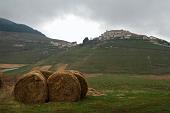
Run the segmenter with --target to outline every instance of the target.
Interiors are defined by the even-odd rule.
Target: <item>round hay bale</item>
[[[81,96],[80,97],[81,99],[85,97],[88,91],[88,85],[84,77],[83,73],[82,73],[78,71],[72,70],[68,70],[65,72],[71,73],[75,75],[79,81],[81,88]]]
[[[2,86],[2,73],[0,71],[0,89]]]
[[[47,85],[46,80],[42,74],[34,71],[29,73],[28,73],[21,77],[17,82],[14,88],[14,95],[16,100],[23,103],[27,104],[42,103],[46,102],[48,94]]]
[[[36,72],[42,74],[46,79],[47,80],[49,76],[53,74],[53,72],[52,71],[40,70],[34,70],[31,72]]]
[[[47,80],[49,76],[53,74],[53,72],[51,71],[40,70],[40,72],[44,75]]]
[[[64,72],[57,72],[53,74],[48,78],[47,82],[49,91],[49,101],[63,101],[74,102],[79,100],[80,99],[81,89],[80,84],[78,80],[73,74]]]

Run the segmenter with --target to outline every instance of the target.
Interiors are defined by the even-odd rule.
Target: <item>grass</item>
[[[0,113],[56,113],[169,113],[170,111],[170,80],[168,76],[164,76],[163,75],[164,79],[160,79],[162,78],[158,76],[142,75],[137,75],[119,74],[115,75],[111,74],[96,74],[93,76],[91,76],[87,78],[87,79],[89,86],[94,88],[106,94],[105,96],[93,97],[95,96],[88,96],[85,99],[78,102],[70,103],[56,102],[52,102],[43,104],[31,105],[27,105],[21,104],[15,101],[14,100],[12,96],[5,98],[6,92],[4,91],[3,90],[0,94]]]
[[[6,40],[0,44],[0,48],[7,48],[5,49],[0,49],[0,52],[4,54],[0,58],[0,63],[22,63],[31,64],[35,66],[46,65],[53,65],[53,69],[60,64],[68,64],[68,69],[74,69],[79,70],[83,72],[90,73],[124,73],[147,74],[161,74],[170,73],[170,47],[167,47],[155,44],[149,41],[143,40],[115,40],[103,41],[85,45],[79,45],[75,47],[70,48],[66,48],[60,49],[51,45],[49,40],[44,39],[41,41],[29,42],[29,39],[22,40],[26,47],[22,48],[13,48],[14,42],[17,43],[16,40],[5,43]]]
[[[98,43],[94,45],[90,45],[80,46],[73,48],[71,48],[66,51],[61,53],[57,53],[52,56],[51,56],[46,59],[44,59],[37,64],[42,65],[50,64],[55,65],[59,63],[68,64],[68,68],[71,69],[75,69],[88,73],[125,73],[146,74],[161,74],[170,73],[170,48],[158,45],[156,45],[148,41],[138,40],[108,40],[110,41]]]
[[[58,53],[63,50],[51,44],[51,41],[55,41],[59,43],[65,41],[50,39],[46,37],[41,35],[37,35],[29,33],[6,32],[2,32],[1,34],[0,41],[0,53],[4,55],[0,55],[0,63],[5,64],[3,63],[26,64],[33,64],[52,55],[52,54],[57,52]],[[20,47],[17,47],[18,44],[23,46]]]

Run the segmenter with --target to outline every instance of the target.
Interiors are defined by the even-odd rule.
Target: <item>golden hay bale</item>
[[[2,79],[3,74],[0,70],[0,88],[1,88],[3,84]]]
[[[0,77],[0,89],[2,86],[2,81]]]
[[[53,74],[55,72],[43,70],[34,70],[31,72],[36,72],[41,74],[44,75],[44,76],[46,79],[47,80],[49,76]]]
[[[56,72],[50,76],[47,80],[48,87],[49,91],[49,101],[67,101],[71,102],[78,101],[80,99],[81,89],[80,84],[78,80],[73,74],[64,72]]]
[[[80,71],[70,70],[66,70],[66,72],[71,73],[75,75],[79,81],[81,88],[81,97],[80,95],[81,99],[85,97],[87,93],[88,89],[88,85],[84,77],[83,73],[79,72]]]
[[[47,85],[46,80],[42,74],[34,71],[29,73],[28,73],[21,77],[17,82],[14,88],[14,95],[17,101],[22,102],[26,104],[41,103],[46,102],[48,94]]]
[[[47,78],[55,72],[50,71],[40,70],[40,72],[44,75],[46,79],[49,79]]]

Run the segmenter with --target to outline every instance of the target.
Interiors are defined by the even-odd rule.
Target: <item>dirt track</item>
[[[66,69],[68,65],[69,64],[61,64],[57,69],[57,71],[62,71]]]
[[[38,66],[33,68],[32,70],[42,70],[47,71],[53,66],[51,65],[47,65],[43,66]]]
[[[22,67],[28,65],[26,64],[0,64],[0,68],[17,68]]]

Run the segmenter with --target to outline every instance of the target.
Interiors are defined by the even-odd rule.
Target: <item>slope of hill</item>
[[[169,43],[165,41],[158,39],[146,39],[136,38],[132,37],[127,39],[123,38],[119,38],[101,39],[101,37],[91,40],[86,43],[70,49],[63,53],[54,55],[40,62],[37,63],[40,65],[49,64],[53,64],[54,67],[60,63],[67,64],[69,69],[76,69],[80,70],[84,72],[93,73],[146,73],[150,74],[152,73],[159,74],[166,73],[170,73],[170,48],[168,45]],[[165,44],[161,42],[166,42]]]
[[[0,31],[0,63],[34,63],[47,57],[50,56],[55,53],[55,54],[65,50],[65,49],[69,47],[74,46],[74,44],[72,43],[60,40],[52,39],[48,38],[44,36],[35,34],[27,33],[10,32],[6,32]]]
[[[6,19],[2,18],[0,18],[0,31],[13,32],[20,32],[29,33],[36,34],[40,35],[45,36],[45,35],[38,31],[26,25],[22,24],[18,24]]]
[[[58,53],[64,50],[66,49],[64,48],[70,47],[73,45],[72,43],[60,40],[52,39],[48,38],[44,35],[38,31],[31,28],[25,25],[17,24],[8,20],[0,18],[0,63],[22,63],[26,64],[30,63],[34,63],[38,61],[48,57],[54,53]]]

